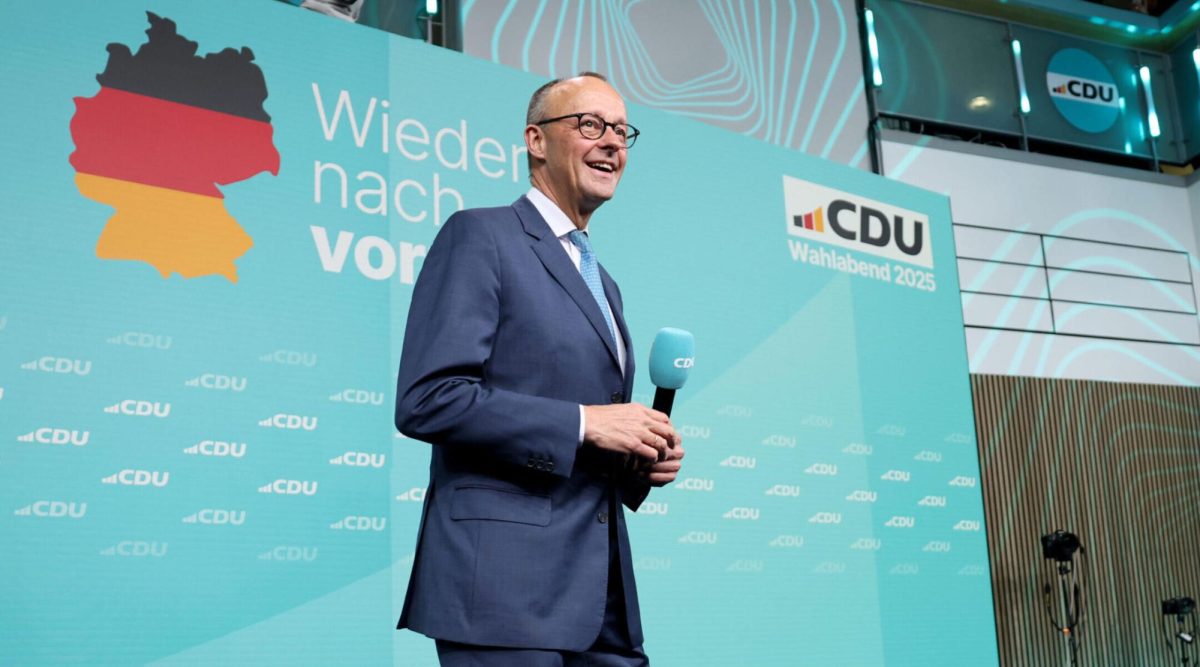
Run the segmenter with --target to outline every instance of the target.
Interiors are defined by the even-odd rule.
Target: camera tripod
[[[1065,637],[1071,666],[1076,667],[1080,664],[1079,655],[1078,627],[1081,616],[1080,586],[1075,580],[1068,583],[1068,579],[1073,579],[1074,569],[1071,560],[1058,560],[1057,565],[1057,572],[1059,576],[1060,590],[1060,609],[1063,619],[1061,624],[1056,620],[1050,608],[1050,595],[1052,587],[1049,583],[1045,584],[1044,591],[1046,610],[1051,624]]]
[[[1178,643],[1178,654],[1180,658],[1180,664],[1185,666],[1193,664],[1194,650],[1193,644],[1196,634],[1196,624],[1195,617],[1192,612],[1175,614],[1176,630],[1174,637],[1170,637],[1166,625],[1168,616],[1164,616],[1164,635],[1168,636],[1166,640],[1169,649],[1175,654],[1175,643]],[[1189,633],[1187,626],[1187,619],[1191,620]]]

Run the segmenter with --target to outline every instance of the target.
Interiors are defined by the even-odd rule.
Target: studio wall
[[[1200,388],[974,374],[973,381],[1002,665],[1016,667],[1064,664],[1070,655],[1065,636],[1054,628],[1051,620],[1065,624],[1056,564],[1043,558],[1039,537],[1059,529],[1077,534],[1084,549],[1074,557],[1082,614],[1078,630],[1080,664],[1167,666],[1180,664],[1181,656],[1175,633],[1189,628],[1162,614],[1161,601],[1200,591],[1200,572],[1194,562],[1200,547],[1200,518],[1194,510],[1200,493]]]

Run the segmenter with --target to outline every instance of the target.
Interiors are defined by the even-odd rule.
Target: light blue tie
[[[605,318],[614,346],[616,341],[615,328],[604,292],[596,259],[588,236],[580,230],[575,230],[568,234],[569,240],[581,251],[580,273],[592,294]]]

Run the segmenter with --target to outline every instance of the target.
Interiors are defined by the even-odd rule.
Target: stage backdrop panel
[[[277,3],[115,2],[40,6],[11,17],[3,25],[3,188],[5,243],[0,245],[0,482],[0,664],[434,664],[432,641],[393,629],[409,572],[427,474],[429,446],[397,436],[391,426],[395,373],[412,286],[440,223],[459,207],[506,204],[528,189],[521,135],[525,104],[538,78]],[[942,196],[636,105],[630,119],[643,130],[618,197],[592,220],[596,251],[622,285],[638,360],[637,399],[650,402],[645,353],[659,326],[694,331],[698,360],[674,412],[688,451],[683,478],[657,491],[630,522],[650,653],[660,665],[799,664],[995,665],[997,654],[974,429],[948,205]]]

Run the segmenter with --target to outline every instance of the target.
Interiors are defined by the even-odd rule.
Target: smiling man
[[[525,132],[532,188],[511,206],[458,212],[446,222],[430,250],[413,292],[398,379],[396,425],[405,435],[433,444],[430,475],[416,555],[399,625],[435,638],[442,666],[647,665],[623,506],[636,510],[650,489],[675,480],[685,450],[667,415],[629,401],[635,369],[619,288],[598,262],[587,232],[592,214],[615,194],[639,131],[627,123],[624,101],[600,74],[587,73],[541,86],[529,101]]]

